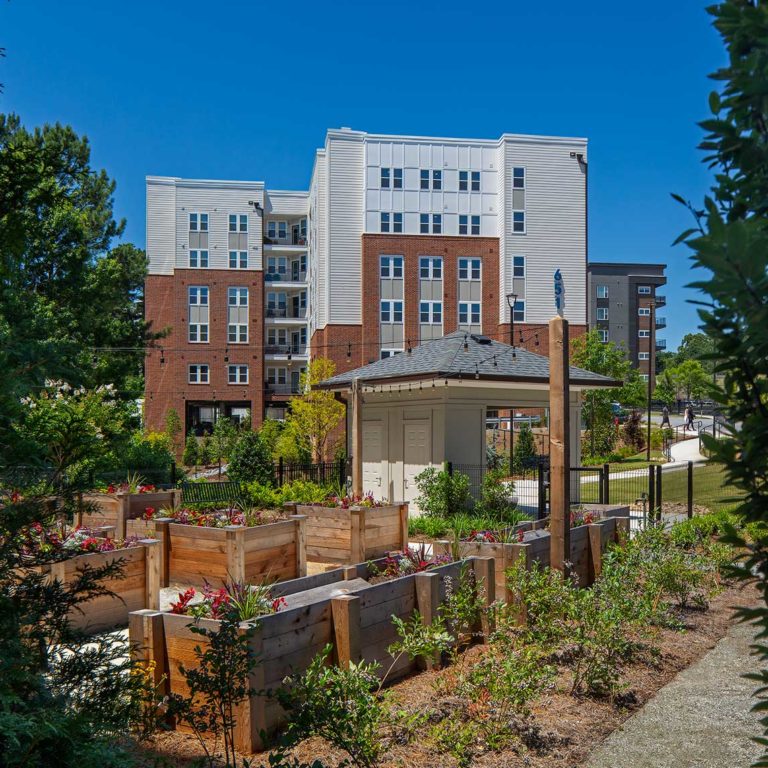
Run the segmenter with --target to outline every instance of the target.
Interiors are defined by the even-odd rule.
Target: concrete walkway
[[[756,700],[751,697],[757,683],[743,679],[742,675],[758,668],[758,661],[750,655],[749,645],[753,642],[754,629],[741,623],[731,628],[726,636],[698,662],[684,670],[620,728],[612,734],[593,754],[586,768],[747,768],[762,752],[750,739],[761,734],[758,715],[749,711]]]

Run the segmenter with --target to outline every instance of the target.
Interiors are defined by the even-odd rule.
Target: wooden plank
[[[341,668],[349,668],[350,663],[359,663],[361,656],[360,632],[361,628],[360,598],[352,595],[344,595],[331,599],[336,661]]]
[[[129,641],[131,649],[131,655],[134,660],[144,663],[149,669],[149,665],[152,661],[152,679],[159,696],[167,695],[167,659],[162,614],[156,611],[144,609],[129,614]]]
[[[365,560],[365,512],[359,509],[350,510],[351,524],[350,559],[353,562],[360,562]]]

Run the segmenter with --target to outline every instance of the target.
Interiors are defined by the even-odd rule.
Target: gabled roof
[[[549,383],[549,359],[541,355],[480,336],[457,331],[436,340],[425,342],[411,350],[332,377],[316,385],[323,389],[346,389],[356,378],[362,383],[408,381],[427,378],[476,379],[505,382]],[[571,366],[570,371],[570,384],[594,387],[618,387],[621,383],[602,375]]]

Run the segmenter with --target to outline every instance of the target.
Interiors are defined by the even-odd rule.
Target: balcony
[[[666,295],[657,295],[656,294],[654,298],[656,308],[666,306]]]
[[[271,288],[293,288],[306,287],[307,281],[307,274],[305,271],[296,273],[278,272],[269,272],[265,271],[264,276],[265,283]]]
[[[666,339],[656,339],[655,346],[655,347],[657,351],[661,351],[666,350],[667,344]]]
[[[271,359],[288,360],[295,358],[304,361],[307,359],[307,345],[297,344],[266,344],[264,351],[266,356]]]
[[[667,324],[667,319],[664,317],[656,317],[655,320],[655,328],[657,329],[661,329],[666,328]]]
[[[306,308],[302,309],[296,309],[285,307],[267,307],[265,311],[265,318],[269,320],[287,320],[291,321],[296,320],[305,323],[307,319],[307,312]]]
[[[298,383],[294,384],[288,383],[271,383],[265,380],[265,393],[267,396],[274,395],[296,395],[300,394],[300,389]]]

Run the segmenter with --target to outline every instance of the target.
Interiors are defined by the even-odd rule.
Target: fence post
[[[170,481],[172,486],[175,487],[177,482],[177,466],[175,461],[171,461],[170,466]]]
[[[445,464],[445,469],[450,477],[453,475],[453,463],[450,461],[446,461]]]
[[[360,620],[360,597],[351,595],[345,595],[332,598],[331,603],[336,656],[338,664],[341,668],[349,668],[350,662],[358,663],[361,657]]]
[[[693,517],[693,462],[688,460],[687,473],[687,516],[689,519]]]
[[[537,466],[538,474],[537,481],[538,479],[538,520],[543,519],[546,515],[546,489],[544,479],[544,468],[543,463],[540,462]]]
[[[649,473],[648,482],[648,512],[647,512],[649,519],[653,519],[655,514],[655,492],[656,488],[655,481],[655,465],[649,465],[648,469]]]
[[[610,504],[610,466],[607,462],[604,466],[604,473],[603,477],[604,481],[603,498],[603,504]]]
[[[346,484],[345,470],[346,460],[343,458],[339,458],[338,463],[338,471],[339,487],[344,488]]]
[[[278,487],[282,487],[284,478],[284,460],[281,455],[278,460]]]
[[[656,470],[656,499],[655,497],[657,512],[657,521],[662,521],[662,467],[657,465]]]
[[[422,572],[414,576],[417,608],[421,617],[422,626],[430,626],[438,616],[438,610],[440,603],[440,576],[434,573]],[[419,666],[431,670],[439,661],[439,654],[436,653],[434,657],[425,656],[418,659]]]

